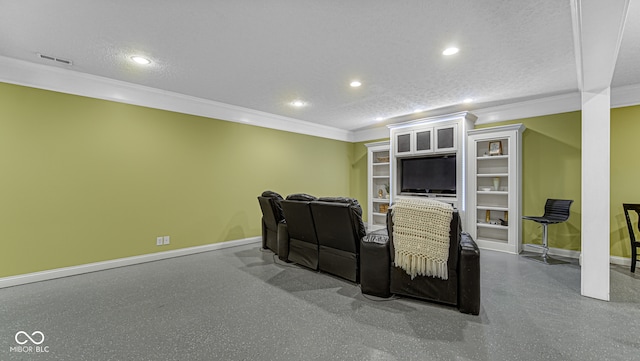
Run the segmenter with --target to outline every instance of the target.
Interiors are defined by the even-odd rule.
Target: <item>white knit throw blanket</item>
[[[393,235],[395,254],[394,265],[403,269],[410,275],[412,279],[418,275],[438,277],[444,280],[448,279],[448,269],[447,265],[449,250],[450,225],[453,215],[453,207],[449,204],[425,198],[404,198],[397,201],[393,208]]]

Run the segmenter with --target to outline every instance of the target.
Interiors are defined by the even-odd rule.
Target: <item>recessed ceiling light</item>
[[[131,59],[132,60],[137,63],[143,65],[147,65],[151,63],[151,60],[141,56],[132,56]]]
[[[306,105],[306,102],[305,102],[301,100],[295,100],[290,103],[290,104],[295,107],[302,107]]]
[[[471,98],[467,98],[463,100],[463,103],[469,103],[473,102],[473,99]]]
[[[363,84],[361,82],[356,80],[357,81],[352,81],[350,84],[351,87],[359,87]]]
[[[419,113],[423,111],[423,109],[416,109],[412,112],[417,113]]]
[[[377,117],[376,116],[375,121],[381,121],[385,119],[382,117]]]
[[[442,54],[445,55],[451,55],[455,54],[459,52],[459,49],[455,47],[450,47],[446,49],[445,49]]]

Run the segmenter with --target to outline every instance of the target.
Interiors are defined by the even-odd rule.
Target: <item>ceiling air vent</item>
[[[72,65],[72,61],[47,55],[42,54],[38,53],[38,56],[42,59],[48,60],[67,65]]]

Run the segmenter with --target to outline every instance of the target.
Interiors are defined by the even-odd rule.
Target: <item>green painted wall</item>
[[[353,144],[344,142],[77,96],[0,83],[0,239],[0,277],[244,238],[260,235],[260,211],[256,197],[265,189],[272,189],[284,195],[296,192],[305,192],[317,195],[348,195],[360,192],[350,181],[353,171]],[[171,245],[155,247],[155,237],[171,235]]]
[[[255,197],[266,188],[285,194],[302,192],[318,195],[347,195],[358,199],[367,215],[367,160],[365,144],[373,141],[350,143],[194,116],[0,83],[0,217],[0,277],[250,237],[260,235],[260,211]],[[569,222],[550,227],[551,246],[571,250],[580,250],[580,142],[581,134],[580,111],[477,126],[483,127],[524,122],[528,129],[523,136],[523,214],[542,214],[546,197],[575,199]],[[611,256],[630,257],[629,241],[621,205],[626,202],[640,203],[635,181],[640,173],[630,160],[640,146],[634,136],[640,132],[640,106],[612,109],[611,157]],[[541,243],[541,228],[532,222],[523,222],[524,243]],[[171,235],[172,245],[155,247],[155,236]]]
[[[610,185],[611,189],[610,196],[610,221],[611,255],[630,258],[631,254],[630,241],[622,204],[627,203],[640,203],[640,188],[637,183],[640,178],[640,168],[637,164],[636,157],[640,152],[640,141],[637,140],[640,133],[640,105],[630,107],[611,109],[611,152],[610,156],[611,166]],[[636,221],[635,213],[631,218]]]

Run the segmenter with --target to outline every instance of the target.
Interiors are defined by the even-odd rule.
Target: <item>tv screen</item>
[[[456,194],[456,155],[448,155],[446,156],[425,157],[417,158],[405,158],[400,160],[401,169],[400,174],[401,193],[420,193],[443,194]]]

